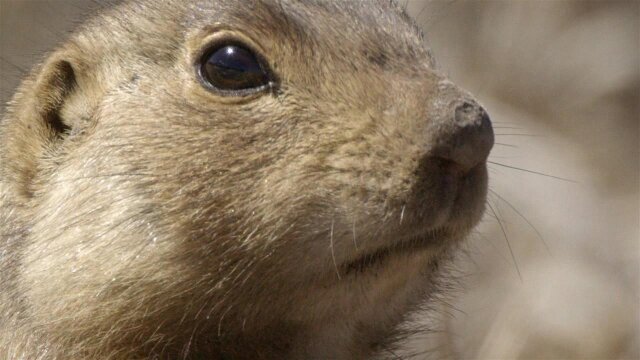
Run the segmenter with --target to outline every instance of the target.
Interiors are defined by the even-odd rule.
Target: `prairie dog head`
[[[4,207],[12,206],[11,223],[26,230],[13,255],[19,265],[13,280],[22,318],[15,321],[60,353],[93,356],[197,355],[244,357],[287,355],[297,357],[363,357],[386,336],[411,306],[428,293],[433,269],[448,248],[471,230],[483,212],[487,182],[485,162],[494,140],[488,115],[475,101],[436,70],[419,32],[393,2],[277,1],[129,1],[89,23],[57,51],[23,84],[0,128],[0,154]]]

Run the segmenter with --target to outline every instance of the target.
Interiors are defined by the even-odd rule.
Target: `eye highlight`
[[[246,47],[239,44],[225,44],[214,47],[203,56],[200,63],[199,75],[204,83],[215,90],[225,95],[243,95],[258,92],[267,89],[270,85],[270,79],[268,71],[266,71],[259,58],[253,51]]]

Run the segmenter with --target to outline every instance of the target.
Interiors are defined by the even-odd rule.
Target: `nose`
[[[433,131],[430,137],[433,141],[433,146],[427,155],[432,158],[445,161],[454,173],[461,175],[466,174],[477,166],[485,163],[494,144],[494,135],[490,119],[486,111],[472,99],[461,100],[449,107],[449,114],[444,116],[442,120],[434,124],[429,131]]]

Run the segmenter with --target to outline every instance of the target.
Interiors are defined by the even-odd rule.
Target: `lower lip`
[[[395,229],[404,234],[402,239],[394,241],[391,245],[379,248],[341,266],[345,273],[362,273],[374,268],[380,268],[392,258],[419,252],[430,251],[437,252],[442,250],[457,239],[462,239],[479,218],[475,219],[462,209],[472,208],[472,204],[484,202],[484,198],[474,195],[474,193],[485,193],[478,187],[486,185],[486,164],[481,164],[474,168],[461,178],[452,174],[445,174],[442,178],[443,191],[451,195],[439,213],[444,214],[446,209],[446,216],[430,217],[431,223],[425,224],[423,218],[418,218],[409,214],[404,214],[403,229]],[[436,229],[424,231],[423,226],[427,226]],[[407,233],[406,229],[414,229],[415,233]],[[451,231],[455,227],[455,232]]]
[[[355,273],[361,273],[365,272],[369,269],[381,266],[391,258],[401,255],[414,253],[431,249],[434,250],[442,248],[443,244],[448,243],[452,235],[445,229],[436,229],[422,235],[413,237],[386,247],[384,247],[373,252],[360,257],[359,258],[344,265],[343,268],[346,274]]]

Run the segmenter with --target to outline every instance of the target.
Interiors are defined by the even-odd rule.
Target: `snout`
[[[486,162],[494,143],[494,134],[488,113],[471,97],[455,88],[449,88],[447,92],[443,93],[434,102],[422,136],[425,140],[415,170],[415,181],[407,202],[408,208],[415,209],[415,220],[429,228],[448,225],[469,229],[478,222],[483,212],[488,184]]]
[[[431,139],[435,140],[430,143],[425,153],[426,157],[445,163],[451,173],[457,176],[464,176],[476,167],[485,163],[494,144],[494,135],[489,115],[475,100],[465,99],[453,103],[448,110],[448,114],[429,128]]]

